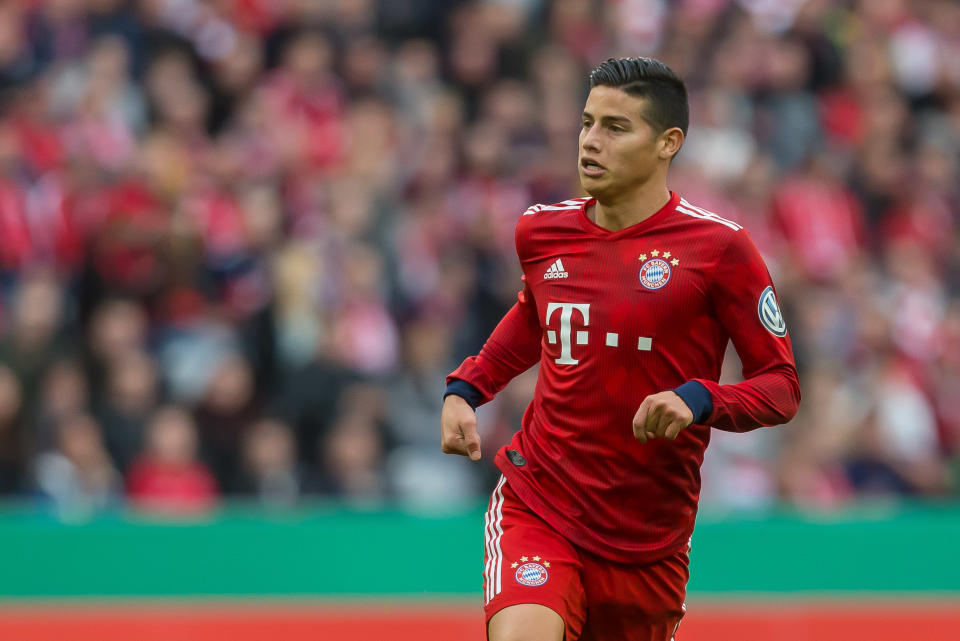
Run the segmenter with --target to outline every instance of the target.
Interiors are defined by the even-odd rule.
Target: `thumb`
[[[472,460],[479,460],[481,457],[481,442],[475,424],[461,427],[461,429],[466,447],[468,456]]]
[[[645,431],[645,427],[650,405],[648,395],[641,403],[637,411],[633,420],[632,427],[635,438],[645,443],[647,440],[647,435]]]

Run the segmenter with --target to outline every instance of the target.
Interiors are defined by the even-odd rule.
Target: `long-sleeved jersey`
[[[512,442],[498,451],[495,461],[515,492],[528,506],[575,544],[614,561],[644,563],[664,558],[686,544],[693,530],[700,487],[699,470],[712,427],[739,432],[789,421],[799,405],[800,393],[791,344],[767,268],[746,230],[738,224],[694,206],[673,193],[664,208],[639,223],[614,233],[597,225],[584,213],[593,200],[579,197],[553,205],[533,205],[518,219],[515,243],[526,281],[515,305],[502,320],[477,356],[466,359],[447,379],[470,382],[487,402],[514,377],[540,361],[539,376],[534,397]],[[713,410],[671,440],[661,438],[642,443],[634,438],[631,421],[645,396],[677,387],[694,380],[708,390]],[[745,381],[730,385],[718,385],[725,348],[731,339],[740,357]]]

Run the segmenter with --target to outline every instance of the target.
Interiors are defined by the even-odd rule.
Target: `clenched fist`
[[[451,394],[445,398],[441,415],[441,448],[444,453],[467,456],[472,460],[479,460],[481,456],[480,440],[477,430],[477,422],[476,413],[462,397]]]
[[[674,440],[679,433],[693,422],[693,412],[682,399],[673,391],[666,391],[647,396],[642,402],[633,420],[632,424],[634,436],[642,442],[658,437],[664,437]]]

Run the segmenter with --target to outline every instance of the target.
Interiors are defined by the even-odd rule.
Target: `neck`
[[[622,196],[613,198],[598,197],[596,202],[587,213],[590,218],[599,226],[611,231],[618,231],[647,219],[661,209],[670,200],[671,196],[664,180],[656,183],[649,182]]]

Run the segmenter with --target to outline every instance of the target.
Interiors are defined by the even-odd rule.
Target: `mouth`
[[[587,157],[583,157],[580,161],[581,172],[586,176],[593,177],[597,177],[603,174],[606,168],[601,165],[591,158]]]

